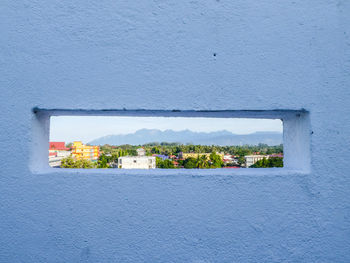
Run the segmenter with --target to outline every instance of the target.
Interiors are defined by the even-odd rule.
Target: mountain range
[[[188,130],[177,131],[171,130],[166,130],[162,131],[157,129],[140,129],[133,133],[125,134],[120,134],[104,136],[90,141],[89,144],[94,145],[102,145],[106,144],[115,145],[121,145],[125,144],[138,145],[155,142],[161,143],[162,142],[186,144],[209,145],[218,145],[222,146],[243,145],[247,144],[254,145],[261,143],[272,145],[278,145],[283,143],[283,134],[279,132],[256,132],[254,133],[241,135],[232,133],[226,130],[211,132],[195,132]]]

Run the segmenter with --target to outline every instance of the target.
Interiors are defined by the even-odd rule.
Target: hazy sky
[[[170,129],[178,131],[187,129],[192,131],[203,132],[209,132],[213,131],[226,130],[236,134],[247,134],[259,131],[275,131],[282,132],[283,128],[282,121],[278,119],[256,119],[234,118],[212,118],[194,117],[190,118],[180,117],[131,117],[109,116],[51,116],[50,137],[50,141],[65,141],[66,143],[78,140],[87,143],[92,140],[107,135],[132,133],[142,128],[163,130]]]

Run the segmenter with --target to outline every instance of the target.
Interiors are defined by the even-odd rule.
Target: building
[[[114,1],[5,1],[0,2],[1,17],[0,62],[1,81],[0,160],[0,263],[83,262],[107,263],[172,262],[212,263],[219,262],[350,263],[350,0],[236,1]],[[181,117],[246,118],[266,118],[283,119],[285,161],[286,167],[275,169],[257,169],[137,170],[115,169],[92,171],[88,169],[47,169],[50,116],[113,116]]]
[[[145,150],[142,148],[138,148],[140,149],[137,149],[138,156],[127,156],[119,157],[118,160],[118,167],[122,169],[155,169],[156,167],[156,157],[152,156],[146,156],[145,154]]]
[[[156,167],[156,157],[150,156],[124,156],[118,158],[118,167],[124,169],[155,169]]]
[[[233,155],[224,155],[223,160],[225,164],[239,165],[238,164],[238,158]]]
[[[246,156],[245,157],[245,165],[247,168],[254,164],[258,161],[263,159],[264,158],[268,159],[270,157],[267,155],[248,155]]]
[[[88,160],[95,161],[99,158],[100,152],[99,146],[91,146],[85,145],[80,141],[74,141],[72,147],[72,156],[76,159],[83,159]]]
[[[71,155],[71,153],[70,149],[65,146],[65,142],[50,142],[49,145],[49,165],[52,167],[60,167],[62,159]]]
[[[146,154],[146,150],[143,148],[139,148],[135,151],[137,151],[138,156],[145,156]]]

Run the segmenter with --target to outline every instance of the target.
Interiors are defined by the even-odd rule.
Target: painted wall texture
[[[279,1],[275,0],[135,1],[36,1],[3,0],[0,4],[0,95],[1,118],[0,124],[0,262],[350,262],[350,174],[349,170],[350,126],[350,2],[346,0]],[[131,175],[50,173],[46,174],[31,173],[29,166],[32,143],[33,107],[53,109],[127,109],[238,110],[305,109],[309,111],[312,132],[311,145],[311,172],[304,174],[208,175],[202,176],[150,175],[145,171]]]

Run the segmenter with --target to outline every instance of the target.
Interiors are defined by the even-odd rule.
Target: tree
[[[194,157],[190,157],[186,159],[185,158],[184,164],[184,168],[189,169],[197,168],[197,159],[193,158]]]
[[[157,168],[166,169],[174,169],[175,167],[172,161],[168,159],[164,160],[162,158],[156,157],[156,166]]]
[[[67,157],[62,159],[61,162],[61,166],[59,167],[66,168],[73,168],[75,164],[75,160],[70,156]]]
[[[279,157],[272,157],[270,158],[264,158],[258,161],[254,164],[249,167],[251,168],[264,168],[279,167],[283,167],[283,158]]]
[[[97,168],[96,165],[97,167],[96,163],[91,162],[93,161],[83,159],[75,160],[73,157],[69,156],[70,157],[63,158],[61,161],[61,167],[64,168]]]
[[[110,158],[104,154],[100,155],[100,156],[97,163],[98,165],[97,169],[98,168],[110,168],[109,164],[110,160],[109,160]]]
[[[210,166],[209,162],[208,161],[206,156],[204,155],[200,155],[202,156],[198,156],[197,161],[197,167],[202,169],[209,168]]]
[[[93,168],[97,168],[96,165],[97,167],[96,163],[91,162],[93,161],[82,159],[78,160],[77,160],[75,164],[76,164],[76,167],[73,168],[83,168],[88,169]]]
[[[210,155],[211,164],[211,168],[221,168],[224,164],[222,159],[220,155],[219,155],[214,152],[213,151]]]
[[[238,158],[238,162],[240,166],[245,166],[246,161],[244,157],[245,156],[239,156]]]
[[[159,148],[155,146],[155,147],[152,148],[151,151],[152,154],[159,154],[160,152]]]
[[[270,168],[271,167],[283,167],[283,158],[279,157],[272,157],[268,159],[269,161]]]
[[[163,164],[163,159],[159,157],[156,157],[156,168],[162,168]]]
[[[167,159],[163,161],[163,167],[161,168],[168,169],[174,169],[175,167],[172,161],[168,159]]]

